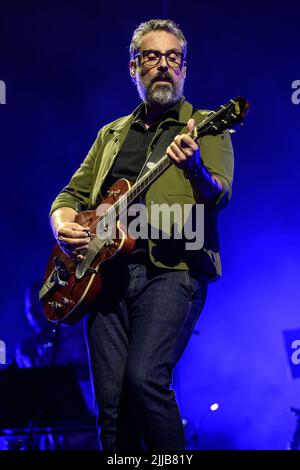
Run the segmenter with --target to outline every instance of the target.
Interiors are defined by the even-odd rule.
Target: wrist
[[[54,211],[51,216],[50,221],[53,233],[57,238],[57,235],[62,226],[67,223],[74,222],[77,214],[78,214],[74,209],[67,207],[62,207],[64,208],[59,208]]]
[[[199,175],[202,174],[203,169],[204,165],[202,158],[201,157],[199,163],[195,164],[189,166],[185,169],[183,171],[185,178],[189,179],[190,180],[194,180],[198,179]]]

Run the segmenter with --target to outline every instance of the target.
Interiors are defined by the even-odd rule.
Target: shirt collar
[[[133,113],[117,120],[110,124],[110,132],[115,132],[122,133],[125,129],[129,129],[136,116],[140,109],[144,105],[141,103],[133,112]],[[183,97],[181,98],[182,106],[180,101],[179,120],[179,123],[186,124],[192,115],[194,111],[194,107]]]
[[[185,97],[183,97],[178,101],[173,105],[173,106],[163,113],[159,120],[158,120],[157,124],[164,121],[168,118],[171,118],[176,120],[179,121],[180,111],[181,107],[185,100]],[[131,124],[139,123],[137,124],[143,124],[142,117],[142,115],[145,109],[145,103],[141,103],[136,109],[133,114],[134,115],[134,119]]]

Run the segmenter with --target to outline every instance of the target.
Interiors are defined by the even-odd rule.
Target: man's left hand
[[[187,134],[182,134],[175,137],[174,141],[169,145],[166,152],[176,166],[181,169],[187,174],[194,171],[197,168],[202,166],[202,165],[199,147],[195,141]],[[187,124],[187,128],[188,132],[192,132],[195,127],[195,119],[190,119]]]

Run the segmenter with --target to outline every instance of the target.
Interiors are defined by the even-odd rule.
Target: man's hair
[[[151,19],[151,20],[141,23],[134,31],[130,45],[130,57],[132,60],[138,52],[140,47],[140,43],[143,36],[149,32],[158,31],[165,31],[171,33],[177,37],[180,43],[184,57],[186,56],[187,50],[187,42],[182,31],[181,30],[178,25],[171,20],[165,19]]]

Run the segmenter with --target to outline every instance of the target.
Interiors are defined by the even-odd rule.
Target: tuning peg
[[[236,133],[236,130],[232,129],[230,129],[227,131],[231,134]]]

